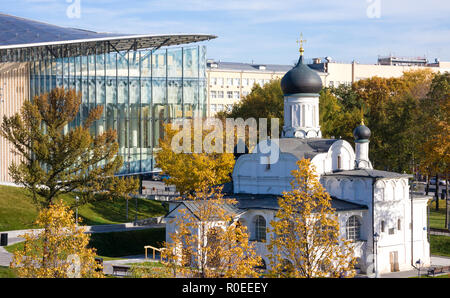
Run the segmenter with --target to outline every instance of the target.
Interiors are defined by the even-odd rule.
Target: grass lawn
[[[13,269],[4,266],[0,266],[0,278],[15,278],[17,277]]]
[[[449,236],[435,235],[430,235],[430,248],[431,254],[445,256],[450,257],[450,238]]]
[[[38,214],[38,212],[30,197],[26,196],[26,190],[22,188],[7,186],[0,186],[0,231],[16,230],[23,229],[36,228],[34,222]],[[133,221],[135,217],[135,199],[129,200],[129,209],[128,220],[126,217],[126,200],[111,200],[89,203],[79,208],[79,215],[83,220],[83,224],[90,225],[113,224]],[[143,199],[138,199],[138,219],[142,219],[152,217],[164,215],[166,211],[161,202],[154,201]],[[65,195],[61,198],[67,202],[74,202],[74,196],[70,195]]]
[[[435,202],[431,202],[430,205],[429,223],[431,228],[438,228],[442,229],[446,228],[445,225],[445,211],[446,213],[445,206],[445,200],[439,200],[439,209],[440,210],[436,211],[435,206]]]

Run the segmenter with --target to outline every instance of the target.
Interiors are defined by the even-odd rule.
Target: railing
[[[159,252],[159,254],[161,262],[163,261],[162,256],[162,252],[167,248],[158,248],[148,245],[146,246],[144,246],[145,252],[145,257],[146,261],[148,259],[148,255],[147,251],[148,249],[152,249],[153,253],[153,258],[151,259],[155,260],[156,251],[157,252]]]

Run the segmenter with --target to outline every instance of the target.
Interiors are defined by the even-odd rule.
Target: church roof
[[[326,153],[334,142],[339,141],[335,139],[307,138],[309,139],[291,138],[280,138],[279,141],[279,147],[281,152],[286,153],[291,153],[299,159],[308,158],[312,158],[320,153]]]
[[[198,200],[187,200],[183,201],[179,201],[179,205],[170,211],[166,216],[167,217],[175,210],[181,205],[184,205],[195,217],[199,218],[199,212],[202,206],[205,202],[206,201]],[[224,203],[226,204],[221,204],[220,207],[221,208],[225,211],[225,214],[229,216],[233,216],[233,217],[242,213],[242,212],[236,205]]]
[[[225,194],[224,197],[229,198],[233,198],[237,200],[238,204],[232,207],[245,210],[254,209],[279,210],[278,199],[281,195],[267,194],[255,194],[237,193],[233,193],[233,185],[231,181],[227,183],[223,184],[222,192]],[[335,197],[331,197],[332,199],[331,203],[332,207],[338,211],[361,210],[367,209],[367,206],[346,201]]]
[[[371,169],[355,169],[353,170],[348,170],[330,173],[325,174],[324,176],[344,176],[357,177],[378,178],[409,178],[413,176],[409,174],[404,174],[393,172],[379,170]]]
[[[303,62],[303,55],[301,55],[297,64],[297,65],[284,75],[284,76],[281,80],[281,87],[284,95],[287,95],[303,93],[319,93],[322,88],[322,81],[320,77],[316,71],[312,69]]]
[[[230,194],[226,197],[234,198],[238,201],[237,208],[246,210],[253,209],[279,210],[278,199],[280,196],[269,194]],[[367,209],[367,206],[350,202],[336,198],[337,197],[332,197],[331,206],[338,211],[363,210]]]

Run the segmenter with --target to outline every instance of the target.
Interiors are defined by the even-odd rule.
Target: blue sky
[[[331,1],[319,0],[163,0],[0,0],[0,12],[37,20],[61,26],[81,28],[101,32],[124,33],[205,33],[217,35],[218,39],[206,42],[209,58],[226,61],[285,64],[292,64],[298,57],[298,46],[296,42],[301,31],[307,41],[305,45],[305,56],[310,58],[330,56],[337,61],[349,62],[353,60],[362,63],[375,63],[378,55],[417,56],[426,56],[430,61],[437,57],[444,61],[450,61],[450,1],[446,0],[335,0]],[[80,18],[69,18],[66,12],[72,1],[80,1],[81,7]]]

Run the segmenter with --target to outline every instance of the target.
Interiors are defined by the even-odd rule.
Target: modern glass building
[[[68,126],[70,128],[80,125],[93,107],[100,105],[104,106],[103,115],[91,128],[93,134],[98,134],[109,128],[117,131],[119,147],[119,154],[123,157],[124,165],[119,174],[132,175],[155,172],[154,154],[158,147],[159,138],[163,136],[163,124],[177,118],[206,117],[206,47],[202,45],[183,45],[189,43],[212,39],[216,36],[199,34],[155,35],[110,35],[75,29],[67,29],[0,14],[0,32],[3,26],[9,29],[0,36],[0,62],[0,85],[1,83],[1,65],[15,63],[22,66],[26,63],[24,74],[28,77],[20,84],[27,84],[28,98],[47,92],[56,87],[71,88],[82,94],[82,104],[75,121]],[[22,34],[10,34],[11,24]],[[12,78],[10,84],[14,83]]]
[[[120,174],[148,173],[154,170],[153,152],[158,146],[159,138],[163,136],[163,124],[177,118],[191,118],[195,116],[206,117],[206,59],[204,46],[189,46],[191,47],[168,48],[156,51],[144,50],[125,52],[102,53],[98,55],[78,56],[36,61],[30,62],[30,91],[31,97],[47,92],[56,87],[61,87],[73,89],[82,94],[82,104],[77,118],[70,126],[80,125],[88,115],[90,109],[98,105],[104,106],[103,117],[91,128],[93,134],[101,133],[106,129],[115,129],[118,135],[119,153],[124,159],[124,166]]]

